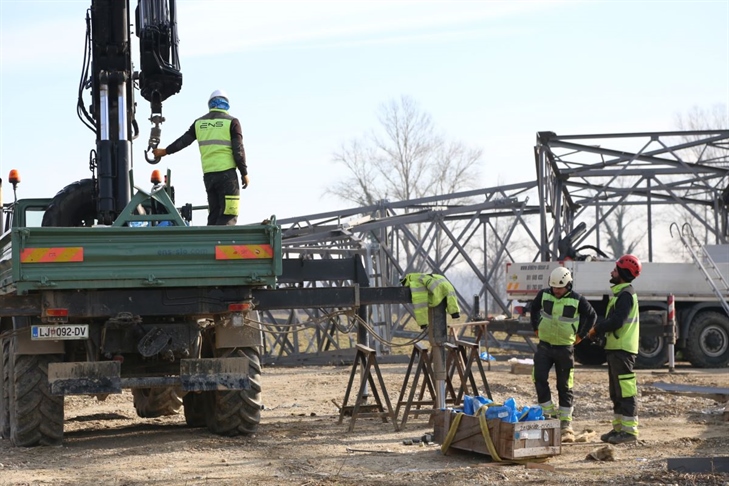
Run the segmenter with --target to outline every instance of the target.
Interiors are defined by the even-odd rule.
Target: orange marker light
[[[154,184],[158,184],[162,181],[161,174],[159,170],[153,170],[151,177],[150,182]]]
[[[19,173],[16,169],[12,169],[9,173],[8,179],[11,184],[17,184],[21,182],[21,179]]]
[[[68,315],[68,309],[66,308],[48,308],[45,312],[46,316],[51,317],[67,317]]]
[[[246,311],[250,310],[251,306],[250,303],[240,303],[238,304],[229,304],[228,309],[231,312],[239,312]]]

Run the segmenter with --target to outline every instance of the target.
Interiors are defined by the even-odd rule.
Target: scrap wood
[[[659,393],[649,389],[642,390],[642,393],[647,395],[652,394],[666,393],[690,396],[694,396],[708,398],[721,402],[725,402],[729,401],[729,388],[723,387],[715,387],[688,385],[656,382],[649,385],[661,391]]]
[[[368,453],[389,454],[390,454],[394,452],[390,450],[379,450],[359,449],[351,448],[347,447],[346,450],[348,453],[361,452]]]

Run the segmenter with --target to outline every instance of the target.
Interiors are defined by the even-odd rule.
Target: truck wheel
[[[205,402],[207,395],[213,392],[188,392],[183,398],[184,413],[187,426],[190,427],[205,427],[206,425]]]
[[[62,355],[15,355],[11,344],[8,371],[9,385],[9,411],[10,433],[11,442],[16,446],[27,447],[41,445],[60,445],[63,439],[64,413],[64,396],[51,395],[48,380],[48,367],[50,363],[63,362]]]
[[[666,338],[663,335],[663,319],[659,316],[641,312],[640,319],[641,334],[640,337],[638,354],[636,358],[635,368],[642,369],[661,368],[668,360],[668,347]],[[642,332],[649,329],[651,332]]]
[[[584,340],[574,348],[574,354],[576,362],[589,366],[600,366],[606,362],[606,357],[604,349],[600,346],[587,340]]]
[[[255,432],[260,422],[261,396],[261,369],[259,352],[254,348],[237,348],[229,350],[217,350],[226,352],[222,357],[241,357],[246,356],[249,360],[249,376],[252,389],[246,390],[215,391],[206,393],[206,412],[208,429],[213,433],[218,435],[233,436],[243,434],[251,434]]]
[[[75,182],[65,187],[55,195],[49,204],[44,214],[41,226],[62,227],[93,226],[95,219],[95,191],[94,184],[92,179],[84,179]]]
[[[3,339],[0,351],[0,438],[10,439],[9,405],[9,351],[10,343],[9,339]]]
[[[142,418],[154,418],[164,416],[174,415],[178,413],[183,403],[175,387],[165,387],[161,388],[132,388],[134,406],[138,416]]]
[[[702,368],[719,368],[726,367],[729,362],[729,317],[721,313],[715,312],[702,312],[695,317],[689,326],[684,352],[687,359],[694,366]]]

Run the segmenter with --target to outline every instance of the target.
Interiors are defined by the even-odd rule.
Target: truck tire
[[[9,407],[10,439],[14,446],[28,447],[40,445],[60,445],[63,439],[64,413],[64,396],[51,395],[48,380],[48,367],[50,363],[63,362],[62,355],[15,355],[11,344],[9,362]]]
[[[604,349],[600,346],[587,340],[584,340],[574,348],[575,361],[583,365],[590,366],[600,366],[606,362],[606,357]]]
[[[206,394],[210,394],[213,392],[188,392],[183,398],[184,414],[187,426],[190,427],[204,427],[207,425],[206,421],[205,406]]]
[[[84,179],[75,182],[65,187],[55,195],[49,204],[44,214],[41,226],[62,227],[93,226],[95,219],[95,189],[93,179]]]
[[[6,439],[10,439],[9,405],[9,353],[10,343],[9,339],[3,339],[0,351],[0,437]]]
[[[133,388],[132,390],[134,407],[138,416],[142,418],[153,418],[177,414],[182,406],[182,400],[175,387],[169,386],[170,387],[152,388]]]
[[[729,318],[720,312],[700,312],[689,325],[684,352],[685,357],[694,366],[702,368],[723,368],[729,364]]]
[[[249,376],[252,388],[248,390],[233,390],[206,392],[206,416],[208,429],[214,434],[228,436],[234,436],[244,434],[251,434],[255,432],[260,422],[261,398],[261,371],[259,351],[255,348],[237,348],[226,350],[216,350],[219,352],[224,351],[223,357],[249,357]]]
[[[663,321],[660,316],[641,312],[640,319],[641,334],[640,337],[638,354],[636,358],[635,368],[644,369],[661,368],[668,360],[668,344],[666,339],[663,335]],[[651,335],[644,335],[643,329],[651,329]]]

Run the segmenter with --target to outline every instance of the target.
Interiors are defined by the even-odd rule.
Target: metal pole
[[[669,372],[675,372],[675,353],[676,333],[677,329],[675,315],[675,300],[673,294],[669,294],[668,299],[668,325],[669,329],[668,338],[668,348],[669,368]]]
[[[429,308],[429,339],[432,351],[431,359],[433,360],[433,370],[435,382],[436,402],[436,409],[441,410],[445,409],[446,377],[446,363],[445,350],[443,346],[447,339],[446,303],[444,299],[438,306]]]

